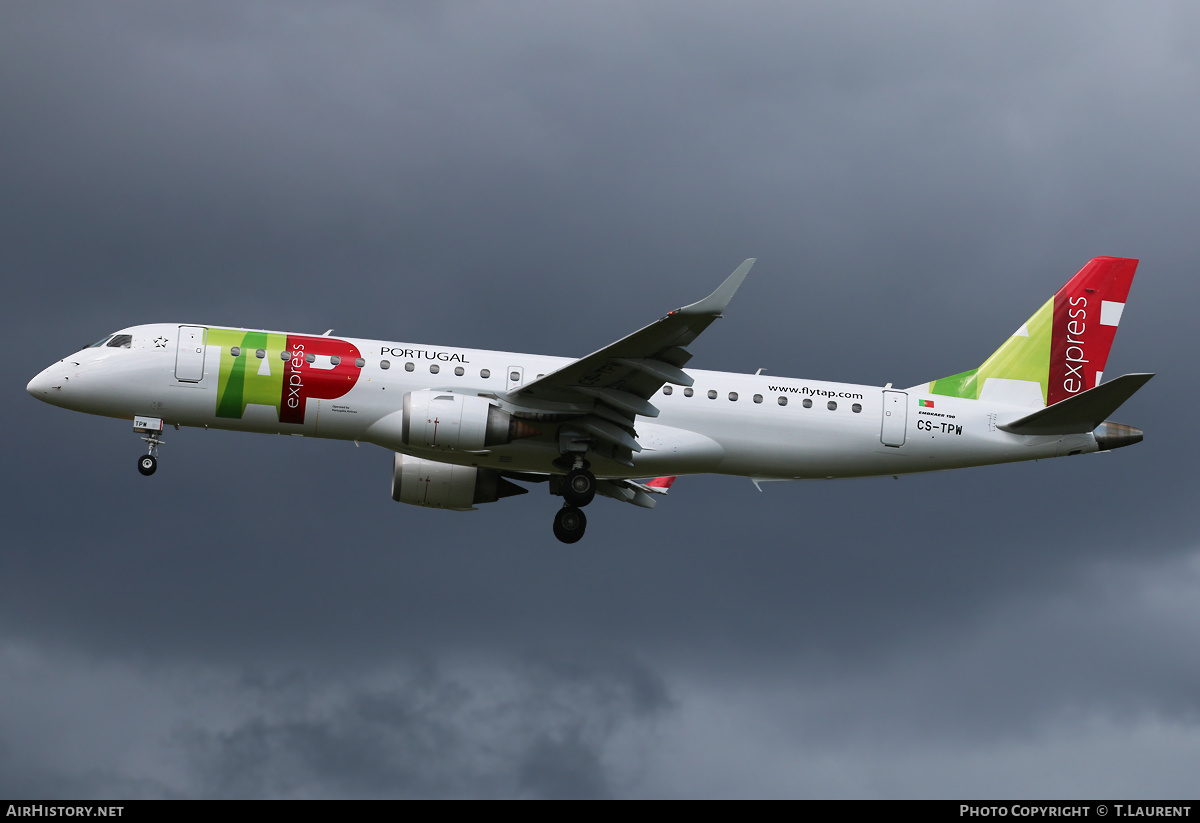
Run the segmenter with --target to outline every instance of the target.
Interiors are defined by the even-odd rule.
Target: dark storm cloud
[[[22,790],[44,797],[96,796],[115,797],[191,796],[220,797],[606,796],[638,786],[636,767],[654,733],[673,709],[660,681],[641,662],[593,653],[586,660],[476,659],[378,666],[346,676],[297,668],[155,667],[151,676],[126,663],[94,664],[68,652],[8,647],[3,654],[5,707],[0,714],[9,738],[0,760],[7,767],[0,783],[8,795]],[[76,707],[60,702],[80,678],[94,691]],[[121,740],[89,737],[109,723],[123,727]],[[59,734],[74,739],[77,749],[68,753],[60,749]]]
[[[9,5],[0,10],[0,95],[6,115],[0,173],[0,257],[6,274],[4,518],[9,527],[1,560],[1,772],[9,793],[62,796],[859,794],[1056,793],[1045,765],[1094,750],[1093,771],[1062,772],[1065,788],[1175,794],[1190,783],[1133,762],[1197,761],[1193,610],[1197,524],[1190,409],[1195,405],[1197,114],[1196,10],[1183,4],[676,5],[135,4]],[[132,472],[139,443],[118,423],[41,406],[22,389],[52,359],[123,325],[161,320],[244,325],[571,355],[586,353],[707,292],[748,255],[760,260],[726,316],[693,345],[695,366],[906,386],[976,366],[1092,255],[1143,258],[1107,372],[1160,372],[1117,418],[1146,428],[1147,442],[1115,454],[923,477],[824,484],[769,484],[761,494],[742,478],[683,478],[654,513],[599,502],[581,548],[552,545],[544,491],[463,515],[395,507],[387,498],[388,454],[371,447],[204,431],[171,432],[152,485]]]

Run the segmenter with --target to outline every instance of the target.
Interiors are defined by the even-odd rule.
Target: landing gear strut
[[[586,518],[582,510],[572,505],[564,505],[556,514],[554,518],[553,529],[556,538],[564,543],[574,543],[581,539],[586,529]]]
[[[164,427],[162,419],[135,417],[134,422],[134,433],[144,433],[141,439],[148,444],[148,453],[138,458],[138,472],[144,476],[149,476],[155,473],[157,466],[157,448],[165,442],[158,436]]]
[[[555,462],[563,469],[570,468],[555,491],[563,497],[564,504],[554,517],[553,529],[556,539],[569,544],[580,541],[586,528],[586,517],[581,509],[592,501],[597,492],[597,481],[585,458],[590,442],[565,426],[559,433],[561,457]]]

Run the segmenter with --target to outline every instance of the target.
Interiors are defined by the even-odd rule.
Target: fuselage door
[[[520,386],[523,381],[523,368],[519,366],[510,366],[507,370],[506,379],[507,391],[510,391]]]
[[[177,355],[175,373],[177,380],[184,382],[200,382],[204,375],[206,327],[180,326],[177,347]]]
[[[894,447],[901,447],[905,442],[907,418],[907,396],[906,392],[885,390],[883,394],[883,412],[881,434],[881,440],[884,445]]]

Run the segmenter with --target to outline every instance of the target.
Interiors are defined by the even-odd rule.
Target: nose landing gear
[[[152,454],[148,454],[138,458],[138,471],[145,476],[150,476],[156,471],[157,465],[157,458]]]
[[[159,446],[165,443],[158,435],[163,431],[163,420],[155,418],[134,417],[134,433],[144,433],[142,440],[148,444],[148,453],[138,458],[138,472],[144,476],[149,476],[154,474],[157,468],[157,451]]]

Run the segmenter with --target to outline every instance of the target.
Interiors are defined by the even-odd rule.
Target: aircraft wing
[[[537,406],[539,401],[595,404],[600,417],[593,424],[595,436],[638,450],[632,437],[624,438],[611,430],[610,423],[626,429],[636,415],[656,418],[658,411],[649,401],[665,383],[691,387],[693,380],[681,369],[693,356],[684,347],[696,339],[712,322],[720,317],[756,260],[747,258],[711,295],[702,300],[671,312],[657,321],[599,350],[508,393],[506,398],[517,404]]]

